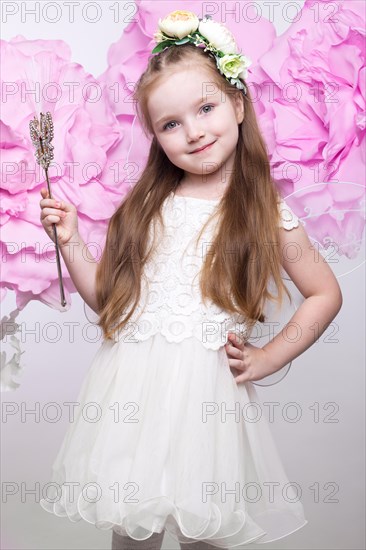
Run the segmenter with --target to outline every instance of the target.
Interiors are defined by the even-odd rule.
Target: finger
[[[54,209],[60,208],[64,208],[64,204],[63,202],[58,200],[59,199],[53,199],[45,198],[40,201],[41,208],[42,207],[43,208],[50,207]]]
[[[235,336],[232,333],[228,333],[227,340],[227,345],[230,347],[235,347],[237,343],[236,342]]]
[[[42,211],[41,215],[41,219],[45,219],[49,216],[58,217],[56,218],[61,219],[65,218],[66,214],[64,211],[55,209],[46,208]]]
[[[61,219],[61,217],[56,215],[49,215],[44,218],[45,225],[51,225],[54,223],[58,223]]]
[[[242,383],[249,381],[250,381],[251,378],[249,373],[246,372],[246,373],[241,374],[238,376],[234,378],[234,379],[237,384]]]
[[[230,366],[230,369],[232,373],[235,377],[240,376],[238,375],[242,374],[242,371],[240,371],[236,368],[232,366]]]
[[[234,336],[235,337],[230,337],[228,343],[229,349],[232,351],[234,349],[240,352],[241,354],[244,350],[245,342]]]
[[[241,347],[244,345],[244,341],[240,336],[235,333],[229,333],[228,336],[229,341],[233,344],[232,345],[239,347]]]
[[[65,215],[65,212],[63,210],[55,208],[51,206],[47,206],[47,205],[43,207],[41,213],[41,217],[45,218],[46,217],[49,215],[57,215],[61,216]]]
[[[231,359],[230,358],[229,363],[230,368],[235,368],[241,372],[243,372],[245,369],[246,368],[242,360],[236,359]]]
[[[242,358],[243,351],[229,344],[226,344],[225,347],[226,350],[230,355],[231,356],[238,358]]]

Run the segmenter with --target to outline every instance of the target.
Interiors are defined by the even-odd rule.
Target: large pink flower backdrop
[[[65,42],[58,40],[28,40],[19,35],[8,41],[1,40],[2,89],[1,140],[2,168],[0,213],[2,262],[1,301],[9,290],[15,292],[17,309],[12,314],[11,321],[32,300],[39,300],[48,306],[61,310],[55,248],[44,232],[39,219],[40,188],[46,186],[44,171],[36,164],[29,132],[29,122],[35,113],[51,111],[55,129],[55,158],[49,171],[53,195],[75,204],[78,210],[80,233],[94,255],[99,256],[103,248],[108,221],[128,190],[137,180],[146,162],[149,144],[137,120],[131,98],[133,86],[145,68],[154,43],[153,38],[159,18],[176,9],[192,10],[200,17],[207,13],[227,26],[233,33],[242,52],[252,60],[247,81],[269,153],[271,168],[282,195],[305,224],[309,237],[323,250],[332,245],[339,254],[351,259],[359,254],[364,228],[366,81],[365,56],[365,22],[363,1],[306,0],[301,11],[285,33],[277,37],[274,24],[259,13],[253,2],[172,1],[136,1],[136,14],[121,34],[121,38],[108,49],[108,68],[98,78],[87,73],[81,65],[71,61],[72,52]],[[71,295],[76,290],[62,261],[67,308],[71,306]]]

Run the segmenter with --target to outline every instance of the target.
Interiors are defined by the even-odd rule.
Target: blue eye
[[[171,128],[172,127],[168,128],[170,124],[175,123],[175,121],[171,121],[167,123],[163,126],[163,131],[165,131],[167,129],[173,129]],[[205,105],[201,108],[204,109],[207,107],[214,108],[214,105],[208,104]],[[207,112],[207,114],[212,111],[210,109],[209,111],[205,111],[206,114]],[[174,127],[173,128],[174,130]]]
[[[163,126],[163,130],[166,130],[169,125],[170,124],[174,121],[172,121],[167,123]]]

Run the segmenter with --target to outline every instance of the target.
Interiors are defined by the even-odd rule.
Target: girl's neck
[[[175,193],[175,195],[180,196],[184,196],[188,197],[208,199],[210,200],[221,199],[224,194],[226,189],[226,185],[220,184],[215,184],[201,183],[199,184],[187,182],[183,179],[182,179],[179,184]]]

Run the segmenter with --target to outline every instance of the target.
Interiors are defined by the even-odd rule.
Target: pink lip
[[[216,142],[213,142],[201,148],[197,149],[190,154],[197,153],[203,151],[207,149]]]

